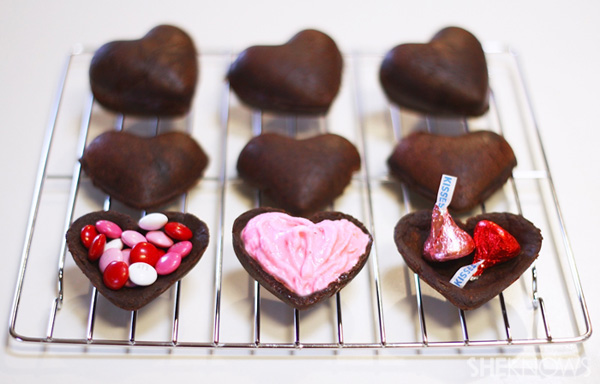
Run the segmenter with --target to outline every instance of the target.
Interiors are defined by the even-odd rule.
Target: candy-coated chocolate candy
[[[106,268],[103,274],[103,281],[106,286],[111,289],[116,290],[120,289],[127,283],[129,276],[129,267],[125,262],[121,261],[112,261]]]
[[[153,244],[158,247],[164,248],[168,248],[172,246],[174,242],[171,238],[167,236],[164,232],[160,231],[151,231],[146,234],[146,237],[147,241]]]
[[[106,242],[106,235],[99,233],[93,240],[88,250],[88,258],[92,261],[94,261],[100,258],[104,251],[104,249]]]
[[[121,239],[125,245],[132,248],[138,243],[142,242],[147,241],[145,236],[138,232],[133,230],[124,230],[121,235]]]
[[[92,242],[94,239],[98,234],[97,230],[96,230],[95,226],[90,224],[83,227],[81,231],[80,236],[82,242],[85,247],[88,248],[91,246]]]
[[[98,266],[101,272],[104,272],[106,268],[111,262],[116,261],[124,261],[123,253],[120,249],[116,248],[110,248],[105,251],[99,259]]]
[[[115,248],[121,250],[123,249],[123,243],[121,239],[119,238],[115,239],[114,239],[107,242],[104,248],[104,251],[108,250],[106,249]]]
[[[193,235],[191,230],[188,227],[181,223],[175,222],[169,222],[164,226],[164,230],[168,236],[175,240],[182,241],[191,239]]]
[[[129,248],[127,248],[122,250],[123,261],[125,261],[129,266],[130,264],[130,255],[131,249]]]
[[[142,262],[146,263],[152,266],[156,264],[160,255],[156,247],[152,244],[148,242],[140,242],[134,246],[131,250],[129,257],[130,263],[131,265],[135,263]]]
[[[425,242],[423,252],[423,257],[427,260],[435,262],[442,262],[459,258],[469,255],[475,248],[475,244],[470,235],[458,227],[446,209],[441,210],[436,204],[432,212],[431,230],[429,236]]]
[[[129,266],[129,279],[135,284],[139,286],[147,286],[153,284],[156,280],[158,276],[156,270],[151,265],[141,262],[137,262],[139,263],[134,263]]]
[[[122,229],[116,224],[108,220],[100,220],[96,222],[96,229],[98,232],[107,235],[105,236],[112,239],[119,238],[122,233]]]
[[[161,213],[150,213],[141,218],[138,223],[139,227],[147,231],[157,230],[163,227],[168,221],[167,216]]]
[[[499,225],[491,221],[485,220],[478,222],[474,230],[474,240],[476,247],[476,252],[474,258],[473,263],[483,261],[478,270],[473,276],[479,276],[486,269],[494,265],[507,261],[520,254],[521,248],[518,242],[512,235]]]
[[[186,256],[191,252],[192,248],[192,243],[189,241],[181,241],[174,244],[174,245],[169,248],[167,252],[175,252],[180,254],[183,259]]]
[[[180,254],[175,252],[168,252],[160,258],[157,262],[155,266],[156,272],[160,275],[167,275],[175,271],[179,267],[182,258]]]

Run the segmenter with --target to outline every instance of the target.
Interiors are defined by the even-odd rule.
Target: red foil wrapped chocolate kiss
[[[442,209],[436,204],[433,209],[432,214],[431,230],[429,235],[424,244],[423,256],[426,260],[436,262],[441,262],[459,258],[469,255],[475,248],[475,244],[472,238],[464,231],[458,227],[446,209]]]
[[[500,226],[493,222],[486,220],[479,221],[474,230],[474,240],[476,248],[476,252],[474,257],[473,264],[483,260],[483,262],[473,276],[474,277],[479,276],[486,269],[492,266],[509,260],[520,254],[521,248],[516,239],[508,232]]]

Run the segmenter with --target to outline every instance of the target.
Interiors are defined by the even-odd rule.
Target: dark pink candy
[[[161,257],[160,257],[155,266],[156,272],[157,270],[158,275],[166,275],[171,273],[175,271],[179,266],[181,262],[181,255],[178,253],[172,252],[168,252]]]
[[[192,243],[189,241],[180,241],[171,246],[168,250],[168,252],[175,252],[180,254],[182,258],[185,257],[191,252],[192,248]]]
[[[435,204],[432,214],[432,219],[431,230],[429,236],[425,242],[423,252],[423,256],[426,260],[436,262],[442,262],[460,258],[469,255],[475,248],[475,244],[470,235],[458,227],[446,209],[442,211]]]

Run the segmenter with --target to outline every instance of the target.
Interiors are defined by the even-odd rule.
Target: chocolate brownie
[[[95,138],[86,148],[80,161],[83,169],[95,185],[114,198],[134,208],[141,209],[153,208],[168,202],[188,190],[201,178],[209,159],[197,142],[187,134],[179,132],[170,132],[147,138],[124,132],[108,131]]]
[[[461,28],[449,27],[438,32],[429,43],[423,44],[410,43],[398,45],[387,53],[380,67],[380,82],[385,93],[390,100],[399,106],[425,114],[447,116],[480,116],[488,110],[489,81],[486,59],[481,44],[473,34]]]
[[[503,137],[490,131],[477,131],[458,136],[445,136],[422,132],[415,132],[402,139],[397,145],[388,160],[388,164],[391,174],[410,188],[434,202],[443,173],[458,178],[456,187],[450,208],[457,211],[464,211],[470,209],[483,202],[497,190],[503,186],[511,175],[513,168],[518,164],[511,147]]]
[[[343,63],[342,55],[332,38],[322,32],[310,29],[301,31],[284,44],[276,46],[252,46],[243,51],[231,65],[227,75],[232,89],[241,101],[252,108],[276,113],[306,115],[322,115],[328,111],[340,88]]]
[[[195,91],[199,71],[197,51],[190,36],[178,27],[167,25],[161,25],[151,29],[142,39],[126,41],[114,41],[107,43],[98,49],[92,59],[89,71],[91,89],[96,100],[106,108],[120,113],[144,116],[182,116],[189,110]]]
[[[286,210],[295,215],[308,215],[332,203],[337,196],[341,195],[351,180],[353,173],[361,168],[360,156],[353,144],[341,136],[333,134],[324,134],[300,140],[273,133],[265,133],[250,140],[240,153],[237,164],[238,172],[243,179],[263,192],[273,200],[278,207]]]

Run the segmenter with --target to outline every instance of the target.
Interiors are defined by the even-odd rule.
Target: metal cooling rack
[[[424,117],[389,105],[376,81],[381,55],[357,54],[346,55],[343,85],[329,114],[320,118],[281,117],[250,110],[241,105],[223,78],[234,55],[228,51],[201,54],[201,79],[191,114],[181,119],[139,119],[112,114],[93,102],[87,81],[87,70],[92,53],[78,48],[68,57],[45,140],[28,223],[9,326],[11,338],[25,345],[82,345],[86,354],[93,346],[111,346],[137,350],[146,347],[199,351],[318,350],[324,353],[336,353],[342,350],[420,350],[433,347],[463,348],[472,346],[499,347],[582,342],[592,334],[589,315],[538,131],[516,55],[503,47],[486,47],[492,91],[490,112],[479,118],[459,120]],[[405,213],[432,206],[389,177],[385,162],[397,140],[415,129],[452,134],[484,129],[503,134],[514,149],[519,163],[507,185],[466,217],[484,211],[507,211],[522,214],[543,230],[544,242],[538,261],[517,282],[481,308],[468,312],[456,309],[406,267],[393,242],[393,226]],[[289,309],[248,277],[232,252],[230,228],[233,221],[241,212],[268,202],[238,179],[234,164],[241,149],[252,136],[265,131],[279,131],[299,138],[329,131],[344,136],[357,146],[364,164],[343,195],[329,208],[349,213],[361,220],[375,237],[368,266],[337,295],[307,311]],[[137,217],[145,213],[131,210],[101,194],[82,172],[77,160],[90,140],[106,129],[126,130],[147,136],[170,130],[182,130],[191,134],[209,154],[211,162],[202,181],[179,200],[163,209],[178,209],[195,214],[209,225],[212,240],[201,262],[184,279],[140,311],[128,312],[114,307],[93,288],[70,259],[63,236],[73,219],[95,209],[116,209]]]

